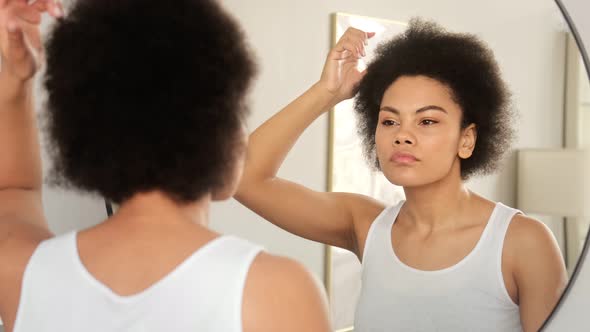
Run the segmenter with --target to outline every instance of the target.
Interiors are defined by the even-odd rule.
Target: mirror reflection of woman
[[[509,94],[492,53],[483,42],[473,35],[450,33],[433,23],[413,19],[405,33],[380,46],[375,59],[363,73],[357,70],[357,61],[365,55],[364,49],[373,34],[349,28],[329,53],[320,80],[250,135],[245,172],[236,197],[245,205],[276,225],[298,236],[353,251],[362,263],[362,288],[355,319],[355,331],[537,331],[551,311],[567,282],[565,267],[555,239],[546,226],[505,205],[491,201],[467,189],[464,181],[474,176],[496,171],[513,135]],[[356,95],[355,105],[367,158],[392,183],[403,187],[406,198],[403,202],[381,202],[359,194],[318,192],[277,177],[277,172],[290,149],[305,129],[317,118],[338,103]]]
[[[326,305],[318,283],[300,263],[264,252],[261,247],[239,238],[216,233],[208,227],[211,201],[229,199],[235,191],[242,171],[246,140],[242,123],[248,112],[243,100],[256,68],[239,27],[215,0],[115,0],[79,0],[64,17],[61,6],[53,0],[0,0],[0,40],[2,67],[0,77],[0,311],[7,332],[133,332],[168,331],[189,332],[330,331]],[[97,193],[121,205],[114,215],[92,227],[55,236],[48,229],[41,199],[42,179],[40,151],[33,102],[33,81],[42,57],[39,25],[45,12],[61,18],[48,38],[45,86],[48,96],[45,114],[55,172],[61,180],[78,190]]]

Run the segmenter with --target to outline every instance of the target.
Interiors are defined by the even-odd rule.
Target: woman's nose
[[[395,146],[396,145],[409,144],[409,145],[414,144],[415,140],[412,134],[408,131],[402,127],[400,127],[400,129],[396,134],[394,141]]]

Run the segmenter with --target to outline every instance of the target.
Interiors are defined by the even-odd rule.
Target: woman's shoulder
[[[552,232],[545,224],[538,220],[522,214],[516,214],[510,223],[505,238],[503,255],[513,268],[514,274],[518,278],[522,276],[532,275],[541,271],[548,273],[564,270],[564,261],[556,239]]]
[[[41,242],[52,237],[52,234],[45,228],[33,224],[27,223],[4,221],[0,221],[0,255],[0,295],[0,314],[4,319],[5,323],[9,326],[14,319],[19,301],[21,285],[24,274],[29,261],[37,248]]]
[[[503,216],[506,217],[507,228],[504,240],[504,251],[509,253],[513,250],[521,254],[540,246],[546,246],[553,243],[555,239],[550,229],[543,223],[536,219],[526,215],[517,209],[504,204],[500,202],[496,202],[483,197],[479,196],[478,203],[478,208],[483,215],[490,215],[494,210],[504,212]]]
[[[522,253],[539,246],[546,246],[555,241],[553,234],[549,228],[543,223],[536,219],[526,215],[521,211],[517,209],[499,202],[495,202],[484,198],[483,205],[490,206],[501,211],[504,211],[508,225],[504,239],[504,247],[509,250],[514,249]]]
[[[556,241],[550,229],[545,224],[538,220],[520,213],[516,213],[513,217],[508,228],[506,236],[506,242],[509,243],[513,242],[517,243],[520,249],[525,250],[538,249],[537,247],[551,244]]]
[[[327,298],[322,285],[318,278],[314,275],[302,264],[292,259],[263,252],[258,255],[251,265],[243,296],[243,321],[244,331],[272,330],[293,331],[299,331],[302,326],[304,330],[323,331],[329,331],[329,325],[327,305]]]
[[[3,235],[0,239],[0,260],[3,264],[0,264],[0,281],[6,281],[6,278],[10,278],[23,273],[26,266],[29,260],[41,242],[55,237],[46,229],[33,224],[18,222],[0,222],[0,235]],[[4,283],[0,282],[0,285]]]

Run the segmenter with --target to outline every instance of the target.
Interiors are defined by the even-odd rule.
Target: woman
[[[363,264],[363,282],[355,320],[356,331],[537,331],[557,301],[566,283],[564,264],[554,238],[544,225],[503,204],[493,202],[468,190],[463,183],[471,175],[494,172],[504,151],[508,148],[512,132],[507,92],[492,53],[482,42],[472,35],[450,33],[432,23],[413,20],[405,33],[380,46],[375,59],[364,72],[357,71],[357,62],[364,54],[365,45],[372,34],[350,28],[342,37],[328,55],[321,77],[310,89],[261,126],[250,136],[245,171],[236,196],[242,203],[275,224],[297,235],[354,252]],[[375,165],[391,183],[402,186],[407,200],[389,206],[365,196],[349,193],[316,192],[275,176],[289,150],[306,127],[339,102],[354,96],[359,91],[355,106],[365,147],[370,164]]]
[[[0,74],[0,279],[0,313],[7,331],[298,331],[329,331],[325,305],[313,278],[299,263],[262,252],[260,247],[235,237],[221,235],[207,228],[210,202],[231,198],[240,178],[246,141],[241,122],[246,114],[243,98],[255,69],[239,28],[214,0],[181,0],[171,3],[153,0],[83,0],[76,3],[70,13],[57,22],[48,42],[46,87],[48,94],[46,121],[54,164],[53,179],[83,191],[96,193],[121,204],[118,213],[94,227],[55,237],[48,230],[41,204],[42,173],[32,98],[32,82],[39,63],[41,47],[38,25],[44,12],[61,18],[63,9],[53,0],[38,0],[32,3],[20,0],[0,0],[0,39],[2,67]]]

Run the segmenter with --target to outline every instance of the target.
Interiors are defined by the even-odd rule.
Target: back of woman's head
[[[223,186],[238,154],[244,148],[241,139],[243,119],[247,113],[244,98],[255,71],[255,66],[238,26],[214,0],[80,0],[73,7],[70,13],[56,25],[47,43],[47,65],[45,86],[48,93],[46,126],[49,134],[49,146],[53,161],[52,180],[59,184],[99,194],[114,202],[122,202],[136,193],[157,189],[182,202],[194,201],[206,193]]]

